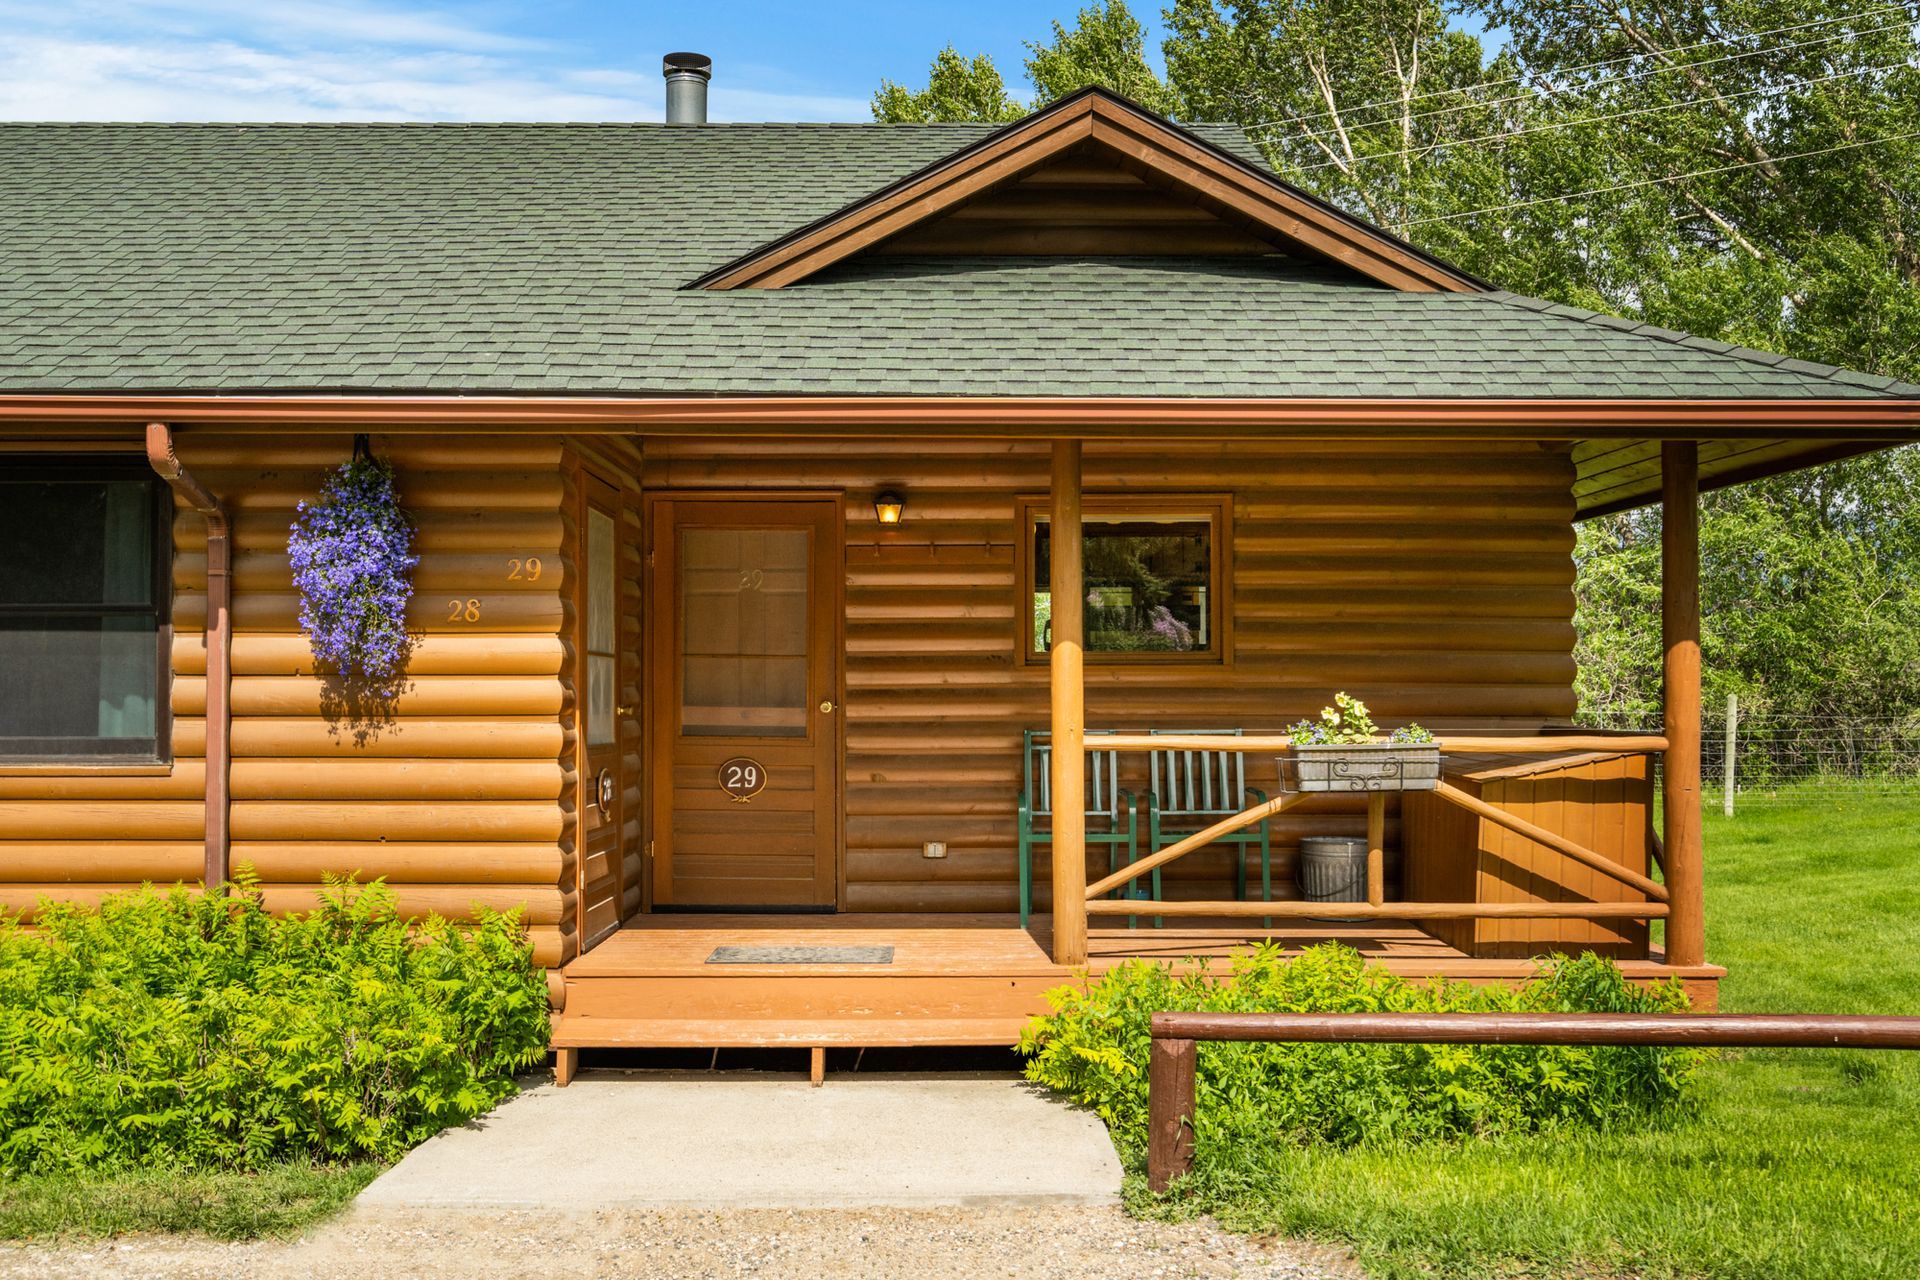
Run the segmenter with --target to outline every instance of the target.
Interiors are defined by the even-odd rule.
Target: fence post
[[[1735,772],[1738,706],[1737,694],[1729,694],[1727,702],[1723,767],[1723,812],[1726,817],[1733,817],[1735,810]]]
[[[1156,1192],[1166,1191],[1174,1179],[1191,1171],[1194,1146],[1192,1125],[1195,1111],[1196,1040],[1154,1038],[1150,1041],[1149,1068],[1149,1187]]]

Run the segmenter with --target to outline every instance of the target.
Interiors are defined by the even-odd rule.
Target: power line
[[[1591,115],[1518,129],[1485,134],[1465,139],[1440,140],[1419,145],[1352,157],[1355,162],[1383,160],[1423,151],[1434,151],[1518,138],[1534,134],[1658,113],[1707,104],[1709,99],[1693,97],[1681,101],[1634,108],[1609,114]],[[1913,63],[1902,62],[1860,68],[1819,77],[1811,77],[1783,85],[1769,86],[1722,95],[1719,101],[1730,101],[1757,96],[1770,96],[1814,85],[1886,71],[1914,68]],[[1291,166],[1294,173],[1304,173],[1330,167],[1345,167],[1346,161],[1330,159],[1306,165]]]
[[[1757,32],[1714,38],[1666,51],[1671,55],[1748,39],[1761,39],[1885,13],[1899,12],[1904,18],[1906,11],[1903,6],[1889,5],[1846,15]],[[1480,91],[1526,80],[1533,73],[1524,73],[1499,80],[1424,92],[1403,101],[1407,103]],[[1248,131],[1285,125],[1336,114],[1332,109],[1317,109],[1310,113],[1276,119],[1245,126]],[[1564,76],[1572,76],[1645,57],[1643,52],[1575,66],[1560,72]],[[1357,112],[1382,107],[1401,107],[1403,99],[1393,98],[1360,104],[1347,110]]]
[[[1672,63],[1608,77],[1570,90],[1548,85],[1542,96],[1554,96],[1570,92],[1585,94],[1625,81],[1632,81],[1654,75],[1708,67],[1771,53],[1781,53],[1856,40],[1865,36],[1913,26],[1910,22],[1903,21],[1760,49],[1752,49],[1694,62]],[[1484,101],[1465,102],[1414,113],[1406,118],[1409,122],[1478,108],[1490,108],[1532,99],[1534,94],[1522,93]],[[1327,109],[1310,114],[1244,126],[1244,131],[1252,134],[1320,117],[1337,120],[1340,113]],[[1407,99],[1408,104],[1425,98],[1476,92],[1479,88],[1517,82],[1522,76],[1504,81],[1437,91]],[[1384,119],[1354,123],[1353,128],[1365,128],[1388,122]],[[1401,106],[1399,100],[1382,100],[1368,106]],[[1324,139],[1322,135],[1309,130],[1304,133],[1310,139]],[[1369,108],[1357,107],[1348,110],[1357,112]]]
[[[1571,201],[1609,193],[1746,169],[1765,164],[1775,164],[1920,137],[1920,130],[1913,131],[1779,156],[1623,183],[1577,192],[1531,199],[1402,222],[1396,224],[1402,229],[1443,222],[1448,222],[1489,213],[1503,212],[1550,203]]]

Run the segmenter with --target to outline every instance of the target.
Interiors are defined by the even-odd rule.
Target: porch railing
[[[1161,1192],[1192,1168],[1198,1041],[1281,1043],[1405,1043],[1723,1047],[1786,1047],[1920,1050],[1920,1016],[1620,1014],[1324,1013],[1307,1014],[1158,1012],[1150,1018],[1149,1093],[1149,1186]]]
[[[1665,899],[1634,908],[1651,918],[1666,915],[1668,960],[1678,966],[1704,964],[1704,889],[1700,819],[1699,452],[1696,440],[1668,438],[1661,443],[1662,526],[1661,551],[1664,736],[1645,740],[1663,755]],[[1053,959],[1062,966],[1086,964],[1088,914],[1128,913],[1127,902],[1088,901],[1082,799],[1086,718],[1084,669],[1083,452],[1080,438],[1062,435],[1051,442],[1049,509],[1052,533],[1048,583],[1053,603],[1053,641],[1049,655],[1053,786],[1058,817],[1053,836]],[[1578,749],[1581,738],[1553,735],[1531,745],[1525,739],[1455,739],[1446,745],[1457,751],[1470,750],[1469,741],[1488,749],[1553,751]],[[1373,813],[1367,914],[1386,915],[1379,835],[1384,826],[1383,808]],[[1424,904],[1426,910],[1488,916],[1491,904]],[[1156,855],[1163,864],[1205,843],[1196,836]],[[1555,915],[1617,909],[1594,904],[1550,904]],[[1238,750],[1273,750],[1280,740],[1247,738],[1236,744]],[[1132,736],[1126,749],[1173,746],[1173,740]],[[1270,916],[1269,903],[1219,913]],[[1618,752],[1635,750],[1626,741],[1610,740],[1598,749]],[[1138,872],[1131,867],[1125,878],[1100,882],[1110,889]],[[1209,737],[1204,749],[1219,749],[1220,741]]]
[[[1337,904],[1340,916],[1361,919],[1667,919],[1672,909],[1668,887],[1572,840],[1486,802],[1442,779],[1431,795],[1557,852],[1645,895],[1647,902],[1386,902],[1384,841],[1386,792],[1368,791],[1366,902]],[[1138,899],[1108,899],[1108,894],[1223,837],[1295,807],[1316,793],[1286,792],[1226,818],[1086,886],[1083,910],[1089,916],[1139,915],[1143,911]],[[1669,745],[1665,737],[1555,734],[1523,737],[1448,737],[1437,742],[1443,754],[1558,755],[1600,752],[1617,755],[1664,752]],[[1254,736],[1107,734],[1099,739],[1102,751],[1192,750],[1285,753],[1292,749],[1290,737]],[[1328,915],[1326,901],[1157,901],[1151,911],[1155,916],[1295,918]]]

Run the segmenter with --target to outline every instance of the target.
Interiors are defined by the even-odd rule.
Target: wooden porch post
[[[1695,441],[1667,441],[1662,444],[1663,519],[1662,554],[1662,621],[1664,656],[1664,732],[1669,744],[1664,760],[1663,821],[1666,881],[1672,899],[1666,929],[1667,962],[1678,966],[1705,963],[1702,822],[1701,818],[1701,681],[1699,597],[1698,452]]]
[[[1082,524],[1082,447],[1078,440],[1055,440],[1052,455],[1050,541],[1051,648],[1052,944],[1054,962],[1063,965],[1083,965],[1087,959],[1087,916],[1086,909],[1083,631],[1084,595]]]

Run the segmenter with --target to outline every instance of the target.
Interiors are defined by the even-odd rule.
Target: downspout
[[[146,427],[146,451],[151,467],[206,523],[207,613],[205,623],[206,673],[205,722],[205,845],[204,883],[210,889],[228,880],[230,855],[231,663],[231,533],[228,515],[217,499],[185,469],[176,456],[171,429],[166,423],[152,422]]]

